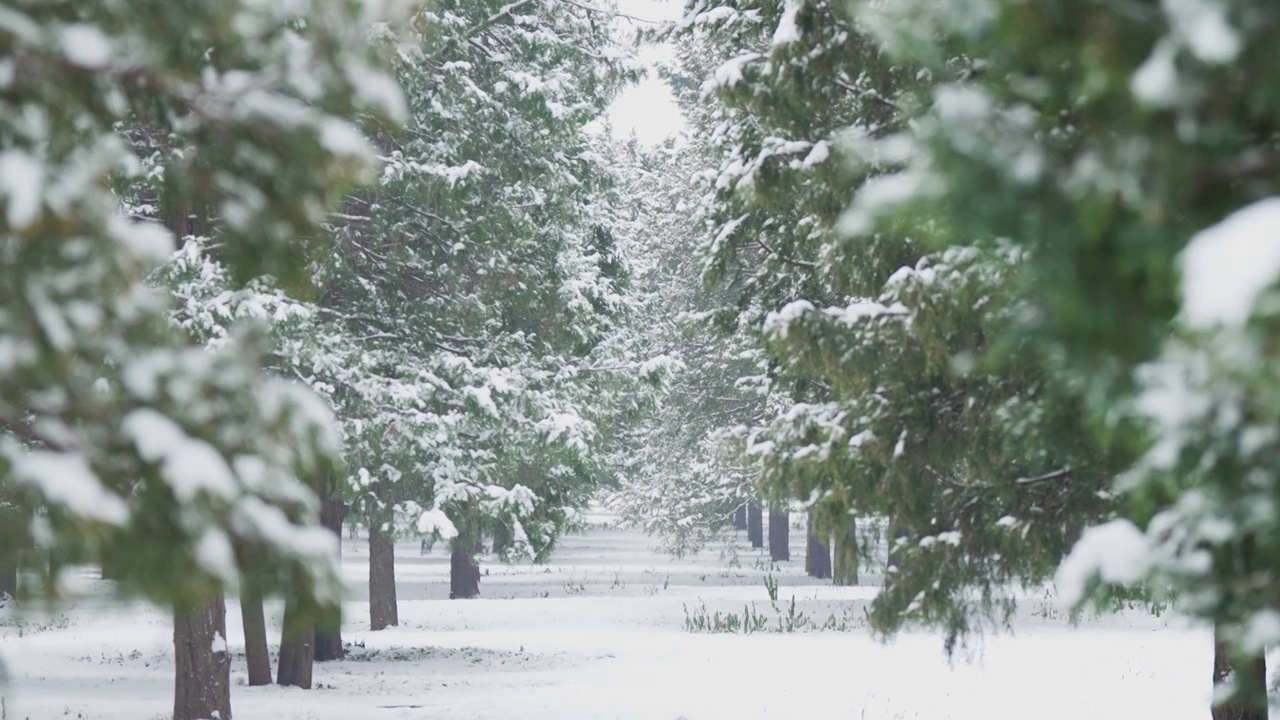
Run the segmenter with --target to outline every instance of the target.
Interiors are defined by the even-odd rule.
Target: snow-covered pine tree
[[[1107,600],[1115,591],[1141,584],[1216,628],[1215,682],[1244,693],[1214,711],[1217,718],[1266,718],[1264,648],[1278,640],[1275,567],[1280,555],[1280,516],[1276,512],[1276,395],[1275,232],[1280,223],[1275,197],[1280,175],[1280,88],[1273,56],[1280,6],[1260,0],[1120,6],[1082,1],[862,4],[865,19],[892,52],[926,68],[933,80],[922,117],[894,143],[909,150],[904,168],[878,187],[865,186],[854,201],[855,220],[864,227],[879,218],[929,217],[936,244],[972,245],[992,237],[1009,237],[1028,258],[1011,279],[1031,302],[1023,324],[1005,330],[1042,333],[1064,357],[1061,370],[1084,382],[1113,435],[1137,442],[1143,455],[1119,484],[1129,501],[1124,518],[1088,531],[1059,573],[1059,590],[1066,601]],[[957,68],[946,63],[937,48],[979,60]]]
[[[694,316],[705,324],[690,350],[703,358],[702,366],[690,365],[684,397],[703,395],[737,405],[731,416],[713,403],[690,406],[698,421],[690,426],[700,430],[692,436],[723,456],[727,429],[755,424],[791,402],[785,387],[772,383],[770,364],[759,338],[760,319],[769,308],[753,271],[726,261],[734,252],[729,252],[707,263],[683,260],[687,282],[695,288]],[[710,7],[704,4],[690,7],[686,18],[674,28],[678,62],[662,70],[693,130],[684,151],[686,165],[723,167],[731,173],[754,174],[746,165],[733,165],[742,157],[726,158],[725,149],[751,153],[750,146],[779,140],[759,136],[753,118],[741,108],[707,101],[721,70],[730,85],[740,51],[749,54],[768,45],[770,38],[760,24],[758,8]],[[728,455],[699,483],[680,482],[663,494],[671,507],[652,505],[687,535],[690,528],[717,531],[724,524],[718,513],[701,518],[690,512],[697,497],[718,498],[719,504],[747,502],[742,518],[753,546],[763,546],[762,514],[752,482],[753,474],[736,451]],[[730,198],[734,192],[713,170],[710,175],[696,172],[694,186],[712,193],[703,206],[685,201],[681,205],[695,210],[696,226],[685,221],[684,234],[695,235],[683,252],[697,251],[702,233],[710,232],[717,242],[729,239],[742,224],[748,236],[753,225],[765,228],[790,220],[771,217],[768,211],[752,214]],[[812,263],[782,255],[768,244],[752,243],[751,247],[782,267],[763,293],[793,297],[786,284],[809,277]],[[794,154],[810,148],[772,147],[763,154]],[[824,141],[811,157],[817,164],[828,148]],[[699,289],[704,275],[714,281],[711,290]],[[745,265],[756,263],[758,258],[748,257]],[[705,333],[708,327],[718,331],[719,335]],[[717,420],[707,427],[704,418]]]
[[[341,451],[330,411],[303,386],[262,372],[270,347],[254,332],[236,332],[209,348],[170,322],[173,306],[143,280],[170,257],[179,236],[216,227],[219,253],[234,287],[268,274],[290,290],[306,279],[305,259],[316,249],[323,210],[373,167],[371,148],[349,119],[359,114],[395,119],[404,109],[395,82],[375,69],[365,34],[385,19],[360,3],[315,1],[285,5],[233,1],[198,9],[166,2],[21,3],[2,11],[0,76],[0,192],[5,208],[0,230],[5,292],[0,297],[0,493],[16,508],[0,556],[33,546],[49,553],[54,579],[38,586],[49,597],[58,592],[57,565],[68,558],[101,562],[122,588],[174,606],[178,673],[174,718],[230,717],[222,590],[253,576],[263,589],[284,592],[304,616],[337,604],[341,594],[331,535],[320,527],[312,479],[335,464]],[[124,132],[143,123],[176,152],[166,152],[153,213],[163,224],[127,214],[113,190],[144,170]]]
[[[473,561],[486,536],[507,556],[542,554],[569,524],[599,478],[592,453],[617,403],[627,400],[618,389],[643,368],[611,341],[616,315],[623,311],[626,267],[613,245],[600,202],[607,178],[583,131],[630,73],[627,57],[609,37],[610,5],[578,3],[445,2],[431,5],[413,17],[416,37],[395,50],[411,113],[406,132],[377,138],[387,165],[377,189],[353,197],[337,223],[338,248],[322,271],[322,313],[360,339],[369,359],[367,372],[399,389],[373,404],[339,388],[350,457],[352,495],[370,529],[372,622],[376,629],[396,622],[391,538],[409,531],[448,541],[454,552],[454,596],[474,596],[479,575]]]
[[[759,461],[763,483],[775,497],[804,500],[819,526],[836,538],[836,576],[851,576],[857,555],[846,546],[859,535],[864,559],[874,541],[869,529],[888,521],[892,566],[869,614],[874,629],[888,635],[910,621],[943,627],[948,650],[983,622],[1005,620],[1013,607],[1009,584],[1046,580],[1085,522],[1106,506],[1098,496],[1118,461],[1113,451],[1098,446],[1085,428],[1078,388],[1049,373],[1047,355],[1028,337],[1017,340],[1003,330],[1017,321],[1025,306],[1008,281],[1023,260],[1018,251],[993,243],[960,251],[937,252],[916,242],[907,228],[890,226],[846,240],[838,224],[851,187],[886,187],[876,179],[902,162],[887,146],[879,156],[861,157],[860,148],[891,134],[912,118],[917,66],[891,62],[842,7],[817,1],[692,4],[680,30],[689,41],[713,47],[723,61],[708,77],[704,88],[719,100],[707,117],[719,156],[709,189],[708,273],[741,289],[740,321],[770,352],[774,405],[766,421],[739,431],[745,453]],[[851,533],[851,515],[879,519]]]
[[[334,377],[362,378],[356,385],[367,397],[392,395],[373,375],[364,375],[366,356],[362,353],[360,339],[344,334],[341,327],[328,323],[316,304],[288,297],[267,277],[236,288],[217,252],[217,236],[188,235],[183,246],[152,278],[177,300],[172,319],[185,333],[211,347],[220,347],[246,326],[267,330],[270,334],[269,370],[278,377],[304,379],[332,408],[336,405]],[[242,614],[245,620],[246,650],[250,666],[250,685],[270,683],[265,624],[262,620],[263,589],[255,576],[249,573],[240,584]],[[335,537],[341,523],[341,512],[334,519],[335,479],[341,471],[327,470],[309,478],[320,503],[320,521]],[[340,608],[334,606],[317,619],[320,634],[331,633],[327,659],[335,659],[341,648],[336,629],[340,622]],[[147,184],[128,205],[137,216],[146,212]],[[288,623],[305,636],[310,619],[295,612]],[[326,368],[328,382],[317,377],[316,366]],[[336,557],[340,544],[339,538],[334,549]],[[317,657],[321,646],[316,642]]]
[[[641,346],[662,350],[679,359],[655,409],[626,430],[616,447],[618,484],[608,495],[608,503],[626,521],[657,537],[663,549],[676,555],[697,551],[732,528],[732,514],[744,506],[752,491],[746,467],[721,436],[724,430],[756,418],[764,403],[754,387],[739,380],[762,373],[754,358],[759,356],[743,338],[715,328],[716,310],[732,300],[731,293],[706,291],[701,280],[701,267],[695,256],[698,238],[689,190],[695,181],[697,143],[691,138],[645,150],[632,141],[612,143],[608,163],[620,177],[620,194],[632,202],[620,216],[616,234],[633,248],[633,295],[638,307],[628,321]]]

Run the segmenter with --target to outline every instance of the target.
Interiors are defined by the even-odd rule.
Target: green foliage
[[[329,393],[343,421],[350,468],[346,492],[369,522],[396,532],[433,534],[469,548],[482,536],[504,537],[504,555],[546,558],[559,534],[575,526],[592,491],[608,474],[600,449],[629,415],[645,405],[649,381],[662,374],[645,369],[646,354],[621,330],[632,276],[626,249],[615,232],[613,179],[586,130],[632,71],[595,10],[570,3],[468,2],[432,3],[411,17],[412,39],[392,48],[409,107],[405,132],[377,136],[384,168],[376,189],[353,195],[332,224],[336,250],[318,267],[319,315],[336,326],[360,351],[331,363],[328,353],[300,353],[299,373]]]
[[[866,26],[839,5],[810,1],[696,4],[676,32],[688,46],[688,71],[701,73],[714,100],[695,121],[707,124],[714,172],[707,173],[703,254],[707,278],[735,294],[737,331],[766,352],[769,401],[767,409],[733,432],[744,455],[757,464],[761,485],[771,497],[802,499],[823,533],[845,532],[850,516],[888,518],[896,561],[868,614],[873,629],[887,636],[911,622],[943,628],[948,652],[970,632],[1012,616],[1012,587],[1046,581],[1085,525],[1110,510],[1104,489],[1129,455],[1124,445],[1098,443],[1082,398],[1086,386],[1056,371],[1059,358],[1024,327],[1029,307],[1017,290],[1023,266],[1036,260],[1008,242],[984,241],[951,250],[921,242],[928,220],[859,227],[860,216],[845,212],[853,187],[869,202],[915,186],[890,184],[907,156],[890,140],[913,127],[931,76],[922,62],[890,56]]]
[[[750,496],[749,476],[742,462],[723,440],[723,432],[757,414],[764,400],[751,379],[762,374],[761,354],[743,337],[724,334],[713,326],[715,312],[729,300],[731,293],[708,291],[700,282],[701,267],[696,257],[698,239],[689,215],[696,210],[687,198],[697,156],[693,150],[668,143],[650,150],[614,143],[608,161],[619,177],[619,193],[625,199],[615,235],[628,246],[634,270],[631,293],[637,307],[628,317],[624,327],[636,337],[638,347],[653,348],[669,357],[653,410],[638,414],[610,447],[619,481],[606,499],[623,519],[658,537],[664,548],[677,556],[697,551],[729,529],[732,512]]]
[[[744,607],[741,615],[733,613],[722,614],[719,610],[709,614],[704,604],[691,611],[687,606],[682,604],[686,613],[685,627],[688,632],[697,633],[717,633],[750,634],[763,631],[767,625],[767,618],[755,611],[754,605]]]
[[[212,222],[230,288],[241,288],[268,274],[285,288],[305,286],[305,259],[316,253],[326,209],[374,167],[369,145],[350,120],[358,114],[379,121],[400,119],[404,107],[393,81],[379,72],[365,40],[371,24],[384,21],[361,3],[311,1],[283,4],[238,1],[201,4],[104,0],[97,2],[23,2],[0,9],[0,252],[0,495],[10,510],[0,537],[0,556],[31,545],[49,551],[55,571],[64,558],[107,564],[123,586],[162,603],[198,602],[249,570],[308,604],[337,602],[341,591],[331,534],[320,528],[312,481],[338,463],[341,449],[328,408],[304,388],[266,374],[268,342],[256,328],[237,328],[208,350],[173,321],[174,305],[143,282],[149,273],[167,261],[181,235]],[[119,188],[152,187],[147,209]],[[41,590],[53,598],[60,586],[51,580]]]
[[[820,624],[804,612],[798,611],[794,594],[786,604],[779,604],[777,580],[771,575],[766,575],[764,583],[770,602],[774,624],[770,624],[770,616],[759,612],[754,603],[744,606],[741,614],[708,610],[704,601],[692,609],[686,604],[682,604],[685,614],[685,629],[690,633],[731,634],[775,633],[784,634],[803,632],[849,632],[863,627],[855,618],[852,608],[848,607],[840,614],[831,614]]]
[[[1117,597],[1145,591],[1215,625],[1241,659],[1256,657],[1276,638],[1277,588],[1273,570],[1280,557],[1280,516],[1274,510],[1276,434],[1275,271],[1268,254],[1280,216],[1272,196],[1280,179],[1280,88],[1273,56],[1280,6],[1260,1],[1142,4],[985,0],[956,5],[930,2],[858,3],[861,17],[895,56],[925,68],[931,83],[914,95],[920,112],[909,129],[888,143],[899,149],[896,173],[858,190],[846,223],[863,238],[885,227],[912,226],[934,246],[981,246],[990,238],[1008,238],[1026,257],[1008,283],[1027,305],[1022,322],[1003,328],[1000,337],[1034,333],[1059,361],[1049,366],[1078,385],[1105,436],[1136,459],[1117,485],[1127,501],[1123,518],[1088,532],[1063,567],[1058,582],[1067,602],[1109,604]],[[868,142],[868,153],[889,144]]]

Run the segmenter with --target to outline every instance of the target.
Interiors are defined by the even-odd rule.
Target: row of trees
[[[375,630],[397,623],[393,540],[410,533],[450,544],[453,597],[478,595],[482,540],[503,558],[543,557],[576,519],[616,456],[605,450],[643,410],[674,363],[630,333],[632,269],[627,250],[639,225],[620,219],[620,180],[586,130],[618,88],[635,76],[628,53],[609,35],[609,7],[567,2],[380,4],[327,0],[288,4],[229,2],[214,8],[107,2],[19,5],[0,25],[0,54],[14,60],[0,69],[0,241],[5,275],[0,308],[0,594],[57,600],[61,565],[93,561],[121,588],[175,608],[176,720],[231,716],[224,595],[240,596],[252,685],[271,682],[263,598],[278,594],[286,600],[277,682],[308,687],[312,661],[341,657],[339,550],[344,521],[369,529],[370,625]]]
[[[697,0],[668,34],[679,58],[667,75],[691,125],[678,185],[695,189],[701,201],[671,215],[686,235],[671,245],[697,249],[672,284],[707,280],[689,318],[722,329],[721,337],[688,337],[685,348],[713,346],[740,366],[690,367],[675,381],[691,388],[677,404],[704,393],[743,411],[724,421],[682,426],[675,446],[724,463],[705,480],[690,462],[623,485],[617,504],[682,549],[732,525],[735,509],[759,492],[774,503],[798,502],[811,513],[819,534],[865,555],[874,542],[852,524],[858,518],[888,525],[889,573],[871,609],[871,625],[886,637],[910,622],[944,628],[949,652],[971,632],[1007,622],[1013,609],[1010,586],[1056,580],[1061,598],[1076,609],[1134,595],[1174,605],[1216,628],[1214,679],[1234,701],[1216,707],[1218,717],[1266,717],[1263,648],[1276,641],[1274,555],[1280,524],[1274,502],[1274,293],[1275,194],[1280,175],[1276,67],[1265,58],[1280,26],[1280,7],[1254,0],[1139,6],[1079,2],[991,0],[964,3]],[[668,504],[646,509],[646,491]]]
[[[0,36],[4,65],[0,110],[2,300],[0,308],[0,489],[5,515],[0,546],[7,586],[21,597],[17,569],[37,557],[49,564],[35,592],[55,601],[61,590],[58,569],[67,562],[97,561],[119,586],[174,608],[175,718],[230,717],[224,590],[282,593],[299,623],[332,611],[343,597],[333,535],[317,525],[316,479],[335,471],[343,448],[329,408],[306,387],[267,371],[274,348],[267,334],[245,327],[207,344],[172,320],[181,307],[147,281],[187,237],[216,234],[219,263],[236,294],[279,296],[306,286],[308,260],[323,251],[323,212],[375,169],[374,153],[353,122],[394,123],[403,119],[403,101],[365,39],[371,28],[393,19],[356,3],[304,2],[286,6],[233,1],[199,9],[164,2],[24,3],[6,8]]]
[[[1238,698],[1217,712],[1245,718],[1265,707],[1263,648],[1280,640],[1274,571],[1280,544],[1276,489],[1275,229],[1279,90],[1272,55],[1280,8],[1259,0],[1133,6],[1076,0],[854,1],[696,0],[666,35],[679,49],[667,76],[692,127],[687,142],[650,151],[593,141],[585,129],[634,69],[608,32],[612,9],[574,0],[448,1],[424,8],[343,0],[203,5],[19,2],[0,26],[0,587],[57,598],[62,564],[94,561],[123,588],[175,608],[176,718],[230,717],[224,594],[240,596],[255,657],[266,658],[262,597],[285,596],[281,681],[305,684],[313,654],[340,655],[338,537],[344,518],[369,528],[371,627],[396,624],[393,539],[414,532],[451,544],[454,597],[478,593],[477,552],[486,538],[505,557],[543,557],[604,480],[616,504],[680,552],[704,544],[745,508],[747,526],[786,528],[792,502],[808,514],[813,544],[832,543],[834,575],[848,582],[887,528],[888,572],[870,621],[886,637],[910,622],[944,627],[949,648],[1011,613],[1010,585],[1052,579],[1075,608],[1131,595],[1167,601],[1216,628],[1215,678]]]

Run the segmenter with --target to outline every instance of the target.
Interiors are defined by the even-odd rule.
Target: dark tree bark
[[[253,686],[271,685],[271,671],[262,596],[258,591],[246,585],[242,590],[240,597],[245,642],[248,673],[248,685]]]
[[[312,686],[315,640],[315,626],[313,622],[301,622],[297,616],[296,608],[287,603],[285,613],[281,641],[277,683],[282,686],[294,686],[309,690]]]
[[[735,530],[745,530],[748,528],[747,511],[746,504],[743,504],[736,509],[733,514],[733,526]]]
[[[846,528],[843,532],[838,532],[834,540],[834,561],[833,566],[834,584],[842,586],[853,586],[858,584],[858,571],[859,567],[857,528],[855,519],[851,517]]]
[[[790,560],[789,537],[789,512],[780,505],[771,505],[769,512],[769,545],[771,560],[777,562]]]
[[[450,587],[450,599],[471,599],[479,596],[480,573],[478,565],[474,562],[474,555],[480,551],[479,542],[470,544],[460,543],[454,544],[451,556]]]
[[[14,598],[18,597],[18,578],[17,571],[18,567],[17,558],[12,555],[0,556],[0,597],[7,595]]]
[[[907,534],[896,527],[894,523],[890,522],[887,529],[886,542],[888,547],[887,560],[887,568],[901,568],[902,559],[901,554],[896,548],[897,541]]]
[[[380,522],[376,521],[371,524],[369,535],[370,562],[369,583],[370,611],[371,630],[376,631],[398,624],[398,611],[394,571],[394,546],[391,538],[383,532]]]
[[[51,589],[56,587],[61,570],[68,565],[67,559],[61,551],[51,549],[44,552],[45,568],[45,574],[44,579],[46,588]]]
[[[7,595],[15,599],[18,597],[18,569],[20,562],[20,553],[31,545],[26,531],[27,523],[22,521],[22,516],[16,509],[17,505],[16,500],[5,487],[0,487],[0,599]]]
[[[314,659],[321,662],[343,659],[344,653],[341,632],[341,608],[335,608],[326,614],[318,621],[315,631]],[[342,531],[345,508],[341,498],[336,496],[335,489],[328,481],[322,484],[322,492],[326,494],[321,499],[321,524],[327,529],[334,533],[338,541],[340,563],[341,559]]]
[[[173,720],[228,720],[232,719],[229,687],[230,659],[226,643],[226,619],[224,599],[220,594],[203,606],[185,610],[175,610],[174,622],[175,672],[175,695]]]
[[[1234,678],[1237,691],[1231,700],[1216,705],[1211,709],[1212,720],[1268,720],[1268,706],[1265,657],[1260,656],[1249,661],[1240,668],[1234,668],[1228,645],[1224,640],[1216,636],[1214,651],[1213,678],[1215,688],[1234,672]]]
[[[759,503],[753,501],[749,505],[747,514],[748,516],[748,538],[753,548],[761,548],[764,546],[762,509]]]
[[[504,552],[510,547],[511,541],[511,530],[504,524],[500,522],[494,526],[492,541],[492,550],[494,554],[499,555]]]
[[[219,593],[202,606],[174,609],[175,687],[173,720],[230,720],[232,716],[230,700],[230,656],[227,646],[225,598]],[[162,188],[160,200],[162,222],[173,234],[176,249],[181,249],[186,235],[210,236],[213,228],[210,209],[202,200],[184,195],[179,181],[169,180]]]
[[[806,557],[806,573],[813,578],[828,579],[832,577],[832,561],[829,547],[815,533],[812,515],[809,515],[808,522]]]

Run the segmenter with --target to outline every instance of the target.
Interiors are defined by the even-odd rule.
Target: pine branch
[[[466,31],[460,39],[466,41],[490,27],[511,17],[514,12],[532,3],[534,0],[517,0],[500,9],[498,12]],[[426,60],[432,64],[439,60],[442,55],[451,47],[453,43],[448,43]]]
[[[1017,485],[1027,485],[1063,479],[1071,475],[1072,470],[1069,466],[1055,471],[1031,478],[1020,478],[1015,481]]]
[[[809,269],[813,269],[817,267],[815,263],[807,261],[793,259],[780,254],[761,239],[757,237],[756,241],[768,254],[785,263]]]
[[[661,25],[668,24],[664,21],[651,20],[620,12],[606,10],[589,6],[572,0],[556,0],[582,9],[594,13],[611,17],[628,19],[634,21],[657,25]]]

